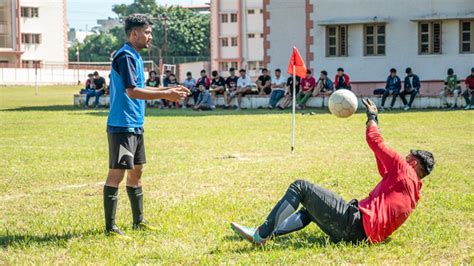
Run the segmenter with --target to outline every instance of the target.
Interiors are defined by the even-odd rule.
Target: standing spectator
[[[183,108],[186,108],[190,106],[188,104],[190,99],[192,97],[194,101],[194,105],[197,101],[197,97],[198,95],[196,91],[197,91],[196,84],[196,80],[192,77],[192,73],[187,71],[186,78],[183,82],[183,86],[184,86],[191,92],[190,95],[185,98]]]
[[[454,70],[450,67],[447,72],[447,76],[444,83],[445,87],[444,88],[440,93],[440,97],[443,104],[445,108],[450,108],[450,110],[457,109],[457,105],[458,97],[461,92],[460,82],[457,77],[458,76],[454,74]],[[447,101],[447,96],[451,96],[451,95],[455,98],[455,102],[454,106],[451,106]]]
[[[404,85],[403,89],[400,93],[400,97],[404,105],[404,110],[406,111],[410,109],[416,96],[419,94],[421,85],[420,81],[418,76],[412,72],[412,70],[409,66],[405,71],[407,75],[404,80]],[[410,93],[410,100],[407,105],[406,95]]]
[[[401,88],[401,81],[399,77],[398,78],[396,70],[397,69],[394,68],[390,69],[390,74],[387,78],[385,89],[382,99],[381,111],[384,111],[385,101],[386,103],[386,98],[390,95],[392,95],[392,99],[391,104],[389,109],[393,108],[396,100],[400,92]]]
[[[336,90],[341,89],[346,89],[351,90],[350,79],[348,75],[344,73],[344,69],[342,68],[338,68],[337,71],[337,73],[334,80],[334,85]]]
[[[305,108],[305,105],[309,98],[311,97],[316,85],[316,83],[315,79],[312,75],[311,69],[310,71],[308,68],[307,73],[305,78],[301,80],[300,86],[300,90],[296,96],[296,100],[297,104],[296,108],[300,110],[301,109]]]
[[[251,93],[251,88],[252,82],[249,76],[246,75],[246,70],[244,69],[239,70],[240,76],[237,82],[237,93],[236,91],[238,102],[238,110],[242,110],[241,106],[242,98],[243,97],[247,94]]]
[[[329,95],[333,93],[334,89],[334,85],[333,83],[328,76],[328,75],[327,71],[323,70],[324,71],[321,71],[319,80],[317,84],[317,86],[313,94],[313,96],[317,96],[321,94],[324,95]]]
[[[465,110],[472,109],[474,109],[474,67],[472,68],[471,69],[471,74],[466,78],[465,82],[466,86],[466,90],[464,91],[463,96],[465,98],[466,104]],[[471,96],[470,100],[469,97],[469,96]]]
[[[268,69],[264,68],[263,70],[262,68],[262,75],[259,76],[257,82],[256,81],[258,92],[259,90],[259,95],[268,95],[272,92],[271,83],[271,78],[268,72]]]
[[[271,84],[272,91],[269,103],[269,109],[271,109],[275,108],[280,100],[284,95],[285,94],[286,82],[286,78],[281,75],[281,71],[280,69],[276,69],[275,71],[275,75],[276,76],[272,77]]]
[[[289,106],[292,102],[294,96],[293,93],[293,75],[290,75],[287,80],[286,85],[285,97],[284,102],[277,106],[278,109],[283,110]],[[295,88],[296,94],[297,95],[299,91],[300,87],[300,77],[296,76],[295,80],[296,80]]]
[[[223,95],[225,92],[225,88],[226,80],[222,77],[219,74],[219,72],[214,70],[212,73],[212,76],[213,78],[211,82],[211,87],[209,91],[211,92],[213,102],[216,103],[216,96],[219,95]]]
[[[237,89],[237,83],[239,78],[235,74],[235,68],[230,68],[229,71],[230,75],[226,80],[226,90],[224,94],[224,100],[225,102],[224,109],[228,109],[232,100],[236,95]]]
[[[153,70],[149,72],[149,77],[146,82],[146,86],[149,87],[158,87],[162,84],[160,84],[160,80],[158,76],[156,71]]]
[[[106,82],[104,78],[100,76],[98,72],[96,70],[94,73],[94,77],[93,81],[91,85],[94,89],[89,91],[86,95],[86,99],[85,106],[87,108],[89,104],[89,101],[91,97],[96,97],[95,100],[95,108],[99,108],[99,98],[100,96],[105,94],[106,84]]]
[[[199,87],[200,93],[197,100],[196,104],[195,104],[193,109],[197,111],[200,111],[213,110],[215,107],[210,93],[208,89],[207,91],[204,85],[200,85]]]

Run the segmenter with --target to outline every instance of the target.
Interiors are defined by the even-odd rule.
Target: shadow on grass
[[[7,109],[0,109],[0,111],[9,112],[18,112],[39,111],[80,111],[85,109],[82,109],[82,108],[70,105],[52,105],[48,106],[26,106],[18,107]]]
[[[12,246],[17,247],[40,246],[65,246],[70,239],[75,238],[79,238],[102,234],[104,233],[99,230],[91,230],[83,232],[72,232],[60,233],[56,234],[54,233],[50,234],[50,233],[42,235],[15,234],[8,234],[4,236],[0,236],[0,248],[4,249]]]

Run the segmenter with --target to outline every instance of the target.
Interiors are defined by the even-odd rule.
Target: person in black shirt
[[[153,70],[149,72],[149,77],[146,82],[146,86],[151,87],[159,87],[160,85],[160,80],[158,76],[156,71]]]
[[[86,95],[86,100],[85,105],[86,109],[89,105],[89,101],[91,97],[96,97],[95,100],[95,108],[99,108],[99,98],[100,96],[105,94],[106,84],[106,82],[104,78],[100,76],[98,72],[96,70],[94,73],[93,85],[94,89],[89,91]],[[91,86],[92,88],[92,83]]]
[[[233,98],[236,97],[237,87],[237,82],[239,78],[239,77],[235,75],[235,68],[230,68],[229,70],[230,76],[226,79],[225,86],[226,89],[224,95],[224,100],[225,102],[224,109],[228,109]]]
[[[225,91],[226,80],[222,77],[219,75],[218,71],[213,71],[212,74],[213,80],[212,78],[211,85],[209,91],[210,93],[211,91],[212,100],[214,104],[217,104],[216,97],[216,95],[223,95]]]
[[[259,95],[269,95],[271,92],[271,76],[269,75],[268,68],[267,70],[266,68],[262,70],[262,75],[258,77],[257,83],[257,87],[259,92]]]
[[[178,87],[179,84],[176,78],[175,74],[170,74],[168,79],[169,79],[168,83],[168,87],[174,88],[172,87]],[[175,108],[179,108],[179,102],[175,102],[174,106],[172,102],[169,102],[168,107],[173,109]]]
[[[285,97],[283,102],[279,105],[277,105],[277,108],[281,110],[285,109],[286,108],[292,103],[293,95],[293,75],[290,75],[287,80],[286,86]],[[298,94],[300,87],[300,77],[296,76],[295,81],[296,79],[296,94]]]

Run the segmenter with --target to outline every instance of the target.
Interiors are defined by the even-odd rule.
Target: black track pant
[[[416,96],[417,96],[418,92],[418,90],[413,90],[409,92],[405,90],[399,94],[402,101],[404,105],[407,105],[406,95],[409,94],[410,94],[410,99],[408,103],[408,106],[411,108]]]
[[[356,200],[347,203],[339,196],[307,181],[301,180],[297,180],[290,185],[286,193],[273,209],[267,218],[264,224],[259,227],[259,235],[263,238],[273,235],[281,235],[296,231],[301,229],[308,225],[311,221],[316,223],[334,242],[346,241],[351,242],[364,241],[366,238],[362,223],[362,217]],[[299,211],[295,212],[298,208],[300,203],[303,207]]]
[[[386,89],[382,97],[382,107],[386,106],[385,105],[385,102],[387,98],[390,94],[392,95],[392,99],[390,107],[394,108],[393,107],[397,98],[399,94],[399,91],[397,90],[391,91],[387,89]]]

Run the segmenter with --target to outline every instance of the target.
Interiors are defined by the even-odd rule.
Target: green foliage
[[[111,54],[114,51],[119,48],[122,43],[114,34],[108,33],[100,32],[102,33],[90,35],[86,37],[83,44],[76,43],[69,48],[69,61],[73,62],[77,61],[76,54],[77,48],[79,48],[80,57],[80,61],[85,62],[105,62],[110,60]]]
[[[364,198],[380,179],[373,154],[365,142],[365,114],[360,112],[347,119],[337,119],[325,110],[310,110],[318,113],[314,116],[297,115],[296,148],[294,155],[289,152],[291,120],[290,111],[247,110],[242,112],[222,110],[198,113],[188,110],[173,110],[147,109],[145,136],[147,163],[143,175],[145,218],[161,229],[156,233],[132,231],[131,213],[124,182],[120,188],[116,221],[133,240],[122,241],[106,238],[103,233],[102,185],[107,175],[108,163],[107,137],[105,131],[107,109],[86,110],[72,107],[72,95],[80,90],[78,86],[41,86],[37,97],[32,87],[0,87],[0,155],[0,265],[90,265],[199,265],[247,265],[392,264],[396,265],[413,264],[473,264],[474,228],[473,140],[474,124],[473,111],[456,111],[426,110],[407,112],[387,112],[380,115],[382,133],[388,145],[405,154],[411,148],[428,149],[434,153],[438,164],[432,174],[424,179],[421,200],[406,222],[384,243],[377,245],[335,244],[313,223],[299,232],[274,239],[266,247],[257,247],[239,239],[229,228],[229,223],[235,221],[251,226],[260,224],[293,180],[300,178],[307,179],[335,192],[347,200]]]

